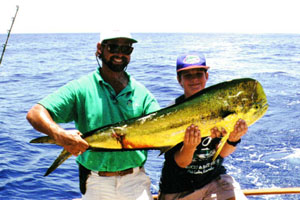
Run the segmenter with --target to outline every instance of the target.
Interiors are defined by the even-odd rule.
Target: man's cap
[[[206,60],[204,55],[202,54],[184,54],[186,55],[182,55],[178,56],[177,61],[176,68],[177,66],[177,73],[181,71],[191,69],[198,68],[202,68],[206,70],[210,69],[208,68],[210,67],[206,66]]]
[[[127,39],[131,41],[133,42],[131,43],[137,43],[137,40],[134,39],[129,32],[124,31],[120,30],[110,30],[112,31],[107,31],[100,33],[100,43],[102,43],[104,41],[116,39],[121,38]]]

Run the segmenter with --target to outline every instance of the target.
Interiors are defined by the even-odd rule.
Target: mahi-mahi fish
[[[188,98],[184,102],[170,106],[144,116],[127,120],[117,123],[105,126],[87,133],[82,136],[88,143],[91,150],[98,151],[120,151],[143,149],[158,149],[164,152],[179,143],[183,141],[186,128],[192,124],[197,125],[201,132],[201,137],[209,137],[211,134],[211,129],[215,127],[219,129],[224,128],[228,134],[222,138],[220,146],[213,159],[217,157],[233,129],[235,124],[238,119],[243,119],[250,126],[264,115],[268,108],[267,99],[262,86],[258,81],[250,78],[243,78],[224,82],[208,87]],[[64,149],[45,174],[46,176],[56,169],[62,163],[72,155]],[[55,140],[48,136],[33,139],[30,143],[49,143],[56,144]]]

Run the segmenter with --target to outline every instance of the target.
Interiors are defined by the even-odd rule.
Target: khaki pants
[[[82,196],[82,200],[152,200],[152,196],[150,190],[150,184],[151,186],[150,178],[146,174],[144,168],[134,168],[133,173],[123,176],[116,176],[106,177],[100,176],[95,172],[92,171],[90,176],[88,178],[86,184],[86,193]]]
[[[240,188],[240,186],[234,179],[234,178],[228,175],[224,174],[225,175],[220,175],[220,177],[206,185],[202,188],[194,191],[195,192],[189,193],[185,192],[168,194],[160,194],[158,199],[161,200],[225,200],[234,197],[238,200],[245,200],[247,199]]]

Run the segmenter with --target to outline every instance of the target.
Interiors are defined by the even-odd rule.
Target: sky
[[[183,32],[216,33],[295,33],[300,34],[300,0],[0,0],[0,34],[6,34],[12,23],[12,18],[15,14],[16,10],[16,5],[19,5],[19,11],[11,33],[98,33],[105,29],[126,29],[133,33],[144,32]]]

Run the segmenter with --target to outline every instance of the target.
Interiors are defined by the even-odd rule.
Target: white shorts
[[[237,183],[234,179],[234,178],[229,175],[225,174],[224,174],[219,177],[203,187],[191,193],[181,192],[182,193],[164,194],[160,194],[159,196],[159,200],[192,200],[223,200],[235,197],[236,200],[247,200],[246,196],[245,196],[240,187],[239,183]]]
[[[144,168],[137,167],[133,169],[133,173],[123,176],[114,176],[106,177],[100,176],[95,172],[92,171],[90,176],[88,178],[86,184],[86,193],[82,196],[82,200],[151,200],[153,199],[150,191],[150,187],[151,183],[150,178],[146,174]]]

